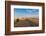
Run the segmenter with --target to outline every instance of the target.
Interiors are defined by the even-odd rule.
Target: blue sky
[[[19,8],[14,8],[14,16],[18,18],[21,17],[38,17],[39,15],[39,9],[31,9]]]

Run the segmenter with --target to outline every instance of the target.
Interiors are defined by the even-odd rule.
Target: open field
[[[39,19],[37,18],[20,18],[22,19],[16,18],[18,19],[14,19],[14,27],[32,27],[39,26]]]

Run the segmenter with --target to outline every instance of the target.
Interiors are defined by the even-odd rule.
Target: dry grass
[[[23,27],[34,26],[38,26],[39,24],[39,20],[36,18],[29,18],[21,19],[17,18],[19,19],[14,20],[14,27]]]

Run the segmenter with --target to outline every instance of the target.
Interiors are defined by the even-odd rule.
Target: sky
[[[14,16],[18,18],[21,17],[39,17],[39,9],[31,9],[19,8],[14,8]]]

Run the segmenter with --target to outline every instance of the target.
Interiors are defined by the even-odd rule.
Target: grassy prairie
[[[39,26],[39,19],[37,18],[25,18],[21,19],[17,18],[18,19],[14,19],[14,27],[32,27]]]

